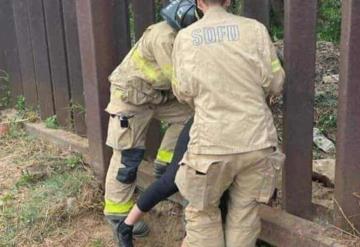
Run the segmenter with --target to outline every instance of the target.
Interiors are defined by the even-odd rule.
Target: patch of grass
[[[19,178],[14,178],[14,184],[6,184],[10,188],[0,198],[0,246],[37,246],[43,243],[46,238],[56,238],[61,239],[68,234],[68,228],[74,218],[92,211],[101,212],[101,193],[98,184],[92,174],[83,164],[81,155],[72,153],[65,153],[50,145],[28,136],[24,134],[21,135],[8,135],[0,139],[0,157],[5,157],[11,155],[10,163],[14,166],[23,170]],[[22,133],[22,129],[17,129],[17,133]]]
[[[333,93],[335,92],[331,92],[325,91],[327,92],[323,92],[316,94],[315,99],[315,107],[317,111],[318,116],[316,120],[316,125],[320,130],[326,134],[326,133],[335,132],[335,131],[337,127],[337,96]]]
[[[26,186],[27,187],[34,183],[36,180],[35,176],[31,174],[26,170],[24,170],[23,169],[22,174],[19,180],[17,181],[16,186],[17,188]]]
[[[11,99],[10,82],[10,78],[9,74],[5,71],[4,70],[0,70],[0,90],[1,94],[0,103],[0,108],[7,108],[10,104]]]
[[[45,120],[45,124],[46,128],[54,129],[58,129],[59,127],[59,126],[56,115],[49,117]]]
[[[19,97],[18,95],[15,105],[15,109],[19,112],[21,113],[26,111],[25,98],[24,96],[20,95]]]
[[[320,0],[319,5],[320,5],[319,10],[318,36],[321,40],[339,43],[341,34],[341,0]]]
[[[102,247],[106,246],[102,239],[97,239],[93,240],[90,244],[90,247]]]
[[[73,168],[78,167],[78,166],[83,164],[83,158],[81,154],[77,153],[73,154],[67,157],[65,161],[68,167]]]

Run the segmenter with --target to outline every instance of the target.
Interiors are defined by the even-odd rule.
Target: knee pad
[[[119,168],[118,173],[116,179],[120,182],[127,184],[130,184],[136,181],[137,173],[138,168],[142,161],[144,157],[145,151],[144,149],[138,149],[134,148],[134,149],[123,150],[121,153],[121,163],[126,167]]]

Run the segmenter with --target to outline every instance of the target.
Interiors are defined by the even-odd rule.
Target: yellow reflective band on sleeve
[[[125,203],[117,203],[110,200],[105,200],[105,204],[104,213],[107,214],[126,214],[130,212],[134,205],[135,204],[133,200],[131,200]]]
[[[279,59],[275,59],[277,60],[272,61],[272,72],[274,73],[278,72],[281,68],[281,64]]]
[[[164,150],[165,149],[160,149],[158,152],[156,160],[166,163],[170,163],[172,160],[174,153],[172,151]]]
[[[123,99],[123,95],[124,95],[123,91],[119,89],[114,89],[112,93],[112,98],[115,99],[121,100]]]
[[[155,66],[149,61],[143,57],[141,55],[137,48],[133,53],[132,55],[132,59],[136,65],[139,70],[151,81],[160,81],[168,79],[166,78],[171,78],[172,72],[172,65],[167,65],[160,69]]]

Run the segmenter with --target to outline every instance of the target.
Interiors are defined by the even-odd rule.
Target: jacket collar
[[[211,16],[215,14],[215,15],[221,13],[226,13],[226,9],[224,7],[220,6],[213,6],[211,7],[207,10],[207,11],[204,16],[205,16],[205,17],[210,15]]]

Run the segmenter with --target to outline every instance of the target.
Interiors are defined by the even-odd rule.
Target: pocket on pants
[[[204,209],[207,205],[206,193],[207,185],[207,175],[199,172],[189,166],[185,164],[182,164],[179,169],[175,181],[177,186],[179,190],[182,195],[189,203],[189,205],[199,210]]]
[[[257,198],[257,202],[262,203],[268,203],[272,196],[275,190],[276,184],[276,182],[280,173],[280,171],[285,159],[285,155],[277,149],[266,157],[264,163],[265,167],[263,171],[263,178],[260,189],[259,194]]]
[[[180,167],[175,178],[175,182],[180,192],[186,200],[188,200],[190,206],[199,210],[203,210],[209,206],[210,198],[211,200],[212,186],[214,186],[210,180],[209,182],[209,176],[208,172],[210,167],[218,162],[203,159],[205,160],[193,157],[189,158],[187,153],[184,158],[180,163]]]
[[[128,122],[128,127],[121,127],[120,119],[120,115],[112,115],[110,118],[109,122],[108,133],[106,144],[116,150],[129,149],[133,147],[134,143],[134,125],[132,116],[127,116],[129,117]]]

